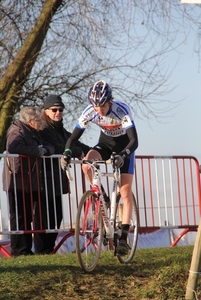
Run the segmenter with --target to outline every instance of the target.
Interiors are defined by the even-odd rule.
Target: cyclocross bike
[[[93,169],[93,183],[90,188],[82,196],[78,206],[76,218],[75,231],[75,236],[76,252],[79,263],[82,269],[87,273],[89,273],[93,271],[97,264],[99,259],[100,253],[106,247],[114,250],[114,255],[117,256],[118,262],[126,264],[131,262],[134,256],[137,244],[138,234],[138,211],[134,194],[132,200],[132,211],[127,242],[130,247],[127,255],[122,256],[115,252],[121,233],[122,213],[123,203],[119,191],[120,187],[119,170],[113,164],[113,159],[106,160],[108,161],[100,160],[88,160],[72,161],[71,163],[87,164]],[[103,193],[101,187],[101,177],[113,177],[113,187],[112,189],[110,206],[108,209],[107,204],[104,200]],[[102,172],[100,167],[101,163],[107,165],[112,164],[113,168],[113,172]],[[68,167],[67,174],[70,180],[72,180]]]

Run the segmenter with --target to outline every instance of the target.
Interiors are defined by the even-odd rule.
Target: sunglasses
[[[56,111],[63,112],[64,109],[62,108],[57,108],[59,109],[55,108],[51,108],[53,109],[48,109],[50,110],[54,113],[58,112]]]

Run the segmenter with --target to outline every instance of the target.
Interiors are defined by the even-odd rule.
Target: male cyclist
[[[88,99],[90,103],[82,113],[75,128],[66,144],[66,149],[61,159],[61,163],[63,170],[70,162],[72,150],[77,140],[81,137],[89,122],[94,123],[100,127],[101,131],[98,144],[91,149],[86,155],[86,159],[93,159],[106,160],[110,158],[112,151],[116,153],[114,161],[116,167],[120,168],[121,178],[121,186],[120,191],[123,204],[122,234],[116,250],[120,255],[126,255],[130,248],[126,241],[129,228],[129,223],[131,218],[132,206],[132,183],[134,171],[134,152],[138,146],[138,140],[137,133],[130,108],[124,103],[113,99],[112,95],[112,91],[109,85],[105,81],[101,80],[95,83],[90,89],[88,95]],[[90,167],[87,165],[83,164],[83,172],[91,184],[92,181],[92,173]]]

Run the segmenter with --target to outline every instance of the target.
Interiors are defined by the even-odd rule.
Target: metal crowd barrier
[[[30,162],[32,158],[18,155],[9,155],[1,154],[0,167],[1,173],[7,183],[7,191],[3,191],[2,180],[0,180],[0,231],[0,252],[1,252],[8,257],[12,257],[6,247],[9,247],[9,239],[10,235],[15,234],[56,233],[63,233],[63,239],[58,243],[53,252],[55,253],[66,239],[74,234],[75,221],[78,202],[82,195],[85,188],[84,178],[80,168],[72,167],[72,174],[74,179],[70,184],[70,193],[62,195],[62,215],[63,217],[60,228],[55,227],[51,229],[49,215],[47,211],[47,228],[42,227],[42,221],[43,215],[39,204],[40,228],[36,230],[35,228],[34,211],[34,205],[35,201],[34,197],[30,196],[31,207],[33,208],[32,217],[32,229],[27,231],[26,225],[23,231],[19,229],[19,225],[16,221],[16,230],[10,230],[9,212],[8,189],[8,175],[3,173],[3,168],[6,163],[7,165],[7,157],[11,158],[11,163],[9,167],[13,170],[14,191],[16,198],[15,206],[17,212],[17,193],[16,182],[18,181],[15,170],[14,160],[17,156],[20,160],[20,169],[23,170],[23,160],[28,159],[28,171],[27,173],[28,183],[24,184],[30,184],[30,189],[32,189],[31,185],[33,172],[33,167]],[[37,186],[39,187],[41,183],[41,175],[44,179],[44,190],[46,195],[48,190],[52,189],[52,196],[54,193],[55,186],[54,185],[55,175],[54,173],[55,159],[60,169],[60,159],[61,155],[53,155],[50,157],[43,157],[42,160],[43,171],[39,170],[38,159],[34,165],[34,169],[37,176]],[[47,160],[49,160],[51,168],[50,172],[52,177],[51,182],[47,180],[46,171]],[[55,211],[54,212],[55,223],[57,223],[56,204],[55,205],[56,200],[54,196],[53,197]],[[61,195],[62,193],[62,183],[61,176],[57,172],[56,176],[59,176]],[[36,199],[40,203],[42,201],[39,192]],[[26,203],[24,198],[23,201],[24,213],[26,210]],[[47,209],[48,211],[48,198],[46,197]],[[64,184],[68,184],[67,180]],[[25,185],[24,191],[27,189]]]
[[[198,226],[201,213],[201,190],[199,166],[199,162],[195,157],[189,156],[137,156],[136,159],[135,176],[134,193],[136,196],[139,208],[140,232],[149,232],[160,228],[179,229],[184,229],[174,240],[171,246],[176,245],[179,240],[189,231],[196,231]]]
[[[140,225],[139,229],[140,233],[145,232],[150,232],[161,228],[172,229],[183,229],[182,233],[173,241],[172,246],[176,245],[183,235],[190,231],[196,231],[198,226],[201,213],[201,188],[200,181],[199,164],[196,158],[191,156],[136,156],[135,174],[133,184],[133,192],[136,198],[138,204]],[[70,183],[70,193],[62,196],[62,210],[63,218],[60,228],[51,228],[48,221],[47,228],[34,229],[34,200],[32,196],[30,200],[33,208],[32,221],[32,230],[19,230],[17,223],[15,232],[10,229],[9,214],[9,207],[7,193],[2,187],[2,182],[0,179],[0,252],[7,257],[11,257],[10,253],[8,249],[10,235],[14,234],[41,233],[52,233],[56,232],[60,233],[61,237],[54,250],[53,253],[57,252],[64,242],[66,240],[74,235],[75,220],[78,203],[83,193],[89,186],[84,177],[81,170],[81,166],[72,164],[71,173],[73,179]],[[54,182],[54,168],[53,159],[60,167],[60,159],[61,155],[53,155],[52,157],[42,157],[43,169],[43,175],[45,182],[45,192],[49,187],[46,179],[46,161],[50,160],[52,179],[52,183]],[[1,174],[4,166],[7,161],[6,156],[12,158],[13,162],[16,157],[20,157],[20,160],[25,157],[17,155],[11,155],[1,154],[0,166]],[[109,182],[105,177],[102,182],[109,194],[112,188]],[[31,167],[29,163],[28,178],[31,183]],[[15,183],[16,182],[14,174],[14,186],[15,192],[17,191]],[[38,175],[37,181],[40,186],[40,180]],[[52,192],[54,195],[54,184],[51,184],[53,188]],[[37,162],[34,168],[38,168]],[[40,223],[42,223],[42,212],[41,217]],[[55,213],[55,222],[56,220],[56,211]],[[72,252],[76,250],[71,248]],[[31,159],[26,157],[28,161]],[[24,203],[25,208],[27,203]]]

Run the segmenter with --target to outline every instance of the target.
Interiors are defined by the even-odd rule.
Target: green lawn
[[[189,246],[187,247],[161,248],[137,250],[133,262],[128,265],[121,265],[113,255],[112,251],[102,252],[98,265],[92,274],[85,274],[80,268],[78,264],[76,254],[35,256],[12,258],[0,258],[0,299],[5,300],[14,300],[43,299],[54,300],[73,299],[94,300],[99,299],[103,300],[120,299],[124,300],[131,299],[143,300],[148,299],[160,300],[171,299],[185,299],[186,287],[192,255],[193,247]],[[201,295],[200,289],[201,283],[199,278],[198,285],[197,299],[200,299]]]

